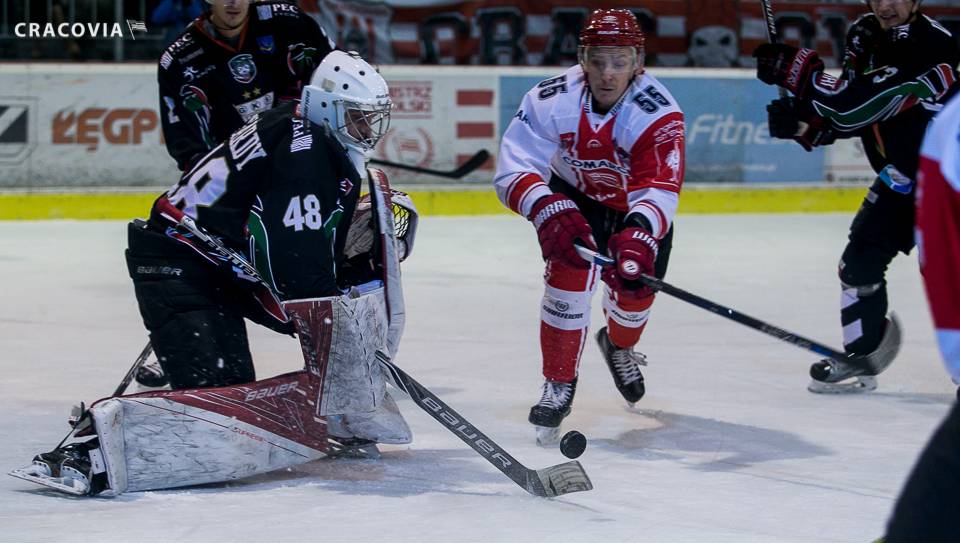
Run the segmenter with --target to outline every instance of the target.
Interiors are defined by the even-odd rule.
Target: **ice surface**
[[[905,345],[898,360],[880,378],[878,391],[861,396],[817,396],[805,391],[813,355],[664,295],[658,300],[640,349],[648,355],[647,394],[636,411],[626,410],[592,340],[585,349],[575,407],[563,428],[583,431],[590,443],[581,460],[596,489],[551,500],[530,497],[407,400],[398,401],[415,434],[411,446],[386,447],[382,460],[324,460],[251,480],[184,490],[127,494],[115,499],[77,499],[56,495],[11,477],[0,477],[0,541],[314,541],[329,540],[441,541],[864,542],[880,536],[894,500],[918,452],[947,409],[955,391],[939,362],[915,257],[900,256],[890,270],[890,297],[905,326]],[[146,342],[123,259],[126,226],[120,222],[0,222],[0,436],[0,470],[20,467],[63,437],[71,404],[110,393]],[[397,362],[529,467],[538,468],[566,461],[557,449],[538,449],[525,415],[539,395],[538,323],[542,268],[532,227],[519,217],[423,218],[415,253],[404,266],[408,321]],[[839,288],[835,273],[850,215],[679,216],[668,282],[816,340],[840,347]],[[251,341],[260,378],[291,370],[303,364],[296,341],[250,325]],[[593,312],[593,331],[602,323],[598,297]]]

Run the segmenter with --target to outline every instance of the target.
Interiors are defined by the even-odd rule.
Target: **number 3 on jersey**
[[[305,225],[309,230],[319,230],[323,225],[320,201],[316,195],[312,194],[308,194],[302,198],[299,196],[292,197],[284,214],[283,219],[283,224],[288,227],[292,227],[296,231],[302,231]]]

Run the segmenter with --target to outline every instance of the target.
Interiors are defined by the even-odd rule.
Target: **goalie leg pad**
[[[349,296],[285,302],[285,308],[294,318],[308,370],[318,384],[317,414],[327,418],[331,434],[341,438],[360,438],[380,443],[402,444],[411,442],[412,434],[395,403],[386,391],[384,377],[376,358],[376,350],[385,350],[388,343],[388,323],[384,288],[380,287],[371,290],[354,288]]]
[[[325,421],[313,415],[314,408],[310,403],[310,381],[305,372],[297,372],[240,386],[152,393],[107,399],[96,403],[91,410],[107,474],[109,488],[102,494],[117,495],[125,492],[170,488],[227,481],[287,467],[324,457],[327,450]]]
[[[283,302],[284,308],[294,319],[308,371],[318,382],[317,415],[323,416],[373,412],[379,407],[385,393],[385,382],[374,353],[386,348],[388,327],[384,289],[380,287],[362,294],[355,288],[350,295]]]

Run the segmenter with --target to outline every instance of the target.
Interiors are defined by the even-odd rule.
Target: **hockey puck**
[[[574,459],[582,455],[586,447],[587,443],[586,437],[575,429],[564,434],[560,441],[560,450],[563,455],[569,458]]]

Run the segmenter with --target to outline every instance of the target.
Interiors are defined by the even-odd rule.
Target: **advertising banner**
[[[154,65],[2,65],[0,73],[0,189],[87,188],[161,188],[173,184],[180,175],[163,144],[158,111]],[[382,71],[390,86],[394,105],[391,127],[375,151],[376,159],[439,170],[452,170],[482,149],[495,156],[473,172],[456,181],[386,167],[393,182],[404,184],[484,186],[491,183],[500,136],[515,113],[523,94],[538,82],[560,72],[551,68],[385,66]],[[685,112],[687,131],[687,182],[765,183],[827,181],[861,181],[873,178],[862,151],[852,139],[807,154],[794,142],[769,139],[765,107],[777,92],[753,79],[751,70],[657,69],[650,70],[669,87]]]

